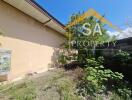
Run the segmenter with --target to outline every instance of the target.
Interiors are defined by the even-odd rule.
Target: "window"
[[[3,75],[8,74],[9,70],[10,72],[11,60],[11,51],[7,50],[0,49],[0,75]]]

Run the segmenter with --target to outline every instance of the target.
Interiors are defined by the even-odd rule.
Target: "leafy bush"
[[[100,66],[100,63],[95,60],[97,59],[94,58],[90,58],[92,59],[86,59],[86,62],[85,67],[95,67]]]
[[[82,95],[88,95],[86,94],[93,95],[103,93],[106,91],[107,91],[108,87],[110,87],[110,88],[115,86],[120,83],[123,78],[123,75],[122,74],[117,72],[113,72],[109,69],[105,69],[101,64],[104,59],[101,56],[98,60],[100,61],[96,61],[95,58],[89,59],[87,59],[87,62],[85,70],[85,75],[80,83],[79,88],[79,93]]]
[[[116,93],[122,98],[126,100],[131,100],[132,98],[132,89],[130,85],[126,82],[121,82],[119,85],[115,86],[115,93]]]
[[[125,82],[121,82],[121,83],[115,86],[110,97],[110,100],[132,100],[132,91],[131,86],[127,85],[129,84]]]
[[[120,64],[120,65],[124,65],[128,63],[131,63],[130,59],[131,61],[132,59],[132,58],[129,53],[123,51],[119,51],[115,56],[114,54],[113,60],[114,62]]]

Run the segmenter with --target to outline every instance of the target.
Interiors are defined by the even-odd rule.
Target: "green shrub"
[[[121,82],[119,85],[115,86],[115,93],[116,93],[122,98],[126,100],[131,100],[132,98],[132,90],[131,85],[130,85],[126,82]]]
[[[123,75],[122,74],[117,72],[113,72],[109,69],[105,69],[100,63],[100,62],[96,61],[95,58],[91,58],[93,59],[88,59],[86,60],[87,62],[85,70],[85,75],[80,83],[82,83],[79,86],[79,93],[81,93],[81,95],[85,95],[89,94],[92,95],[103,93],[106,91],[107,91],[108,86],[109,87],[113,87],[120,83],[123,78]],[[103,58],[101,58],[102,60],[100,60],[101,62],[102,63]]]
[[[86,63],[85,66],[86,68],[91,67],[95,67],[100,66],[100,63],[95,60],[97,59],[94,58],[90,58],[92,59],[86,59]]]
[[[113,56],[113,60],[115,63],[119,63],[120,65],[124,65],[127,64],[131,59],[132,61],[132,58],[129,53],[122,51],[117,52],[119,53],[115,53],[117,54]]]
[[[132,92],[129,88],[125,87],[127,88],[119,88],[117,92],[120,96],[126,100],[131,100],[132,98],[131,99]]]
[[[131,88],[128,84],[121,82],[119,85],[115,86],[114,90],[112,91],[112,95],[110,96],[110,100],[132,100],[132,92]]]

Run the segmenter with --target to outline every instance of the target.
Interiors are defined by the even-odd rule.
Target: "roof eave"
[[[3,0],[8,3],[14,7],[20,10],[26,14],[37,20],[47,26],[53,29],[53,30],[57,31],[63,35],[65,35],[65,26],[50,14],[46,10],[33,0]]]

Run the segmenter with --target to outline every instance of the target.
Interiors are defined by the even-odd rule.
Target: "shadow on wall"
[[[60,52],[60,49],[58,48],[54,48],[54,52],[52,57],[51,60],[51,62],[53,63],[49,64],[50,68],[58,68],[60,66],[58,61],[58,57]]]
[[[58,35],[61,33],[58,33],[50,28],[46,27],[43,27],[43,28],[40,33],[39,31],[37,32],[38,29],[37,29],[33,31],[31,30],[32,31],[28,30],[20,30],[20,32],[18,31],[19,32],[10,33],[8,32],[4,34],[4,37],[7,37],[16,39],[21,40],[27,42],[25,41],[40,45],[43,45],[55,48],[57,48],[62,44],[64,36]]]
[[[45,26],[41,23],[37,21],[31,17],[27,15],[6,3],[2,1],[0,1],[0,11],[2,14],[0,16],[0,26],[5,32],[5,37],[13,38],[16,39],[30,42],[41,45],[44,45],[56,48],[57,47],[61,44],[64,39],[62,35],[56,31],[50,28]]]

